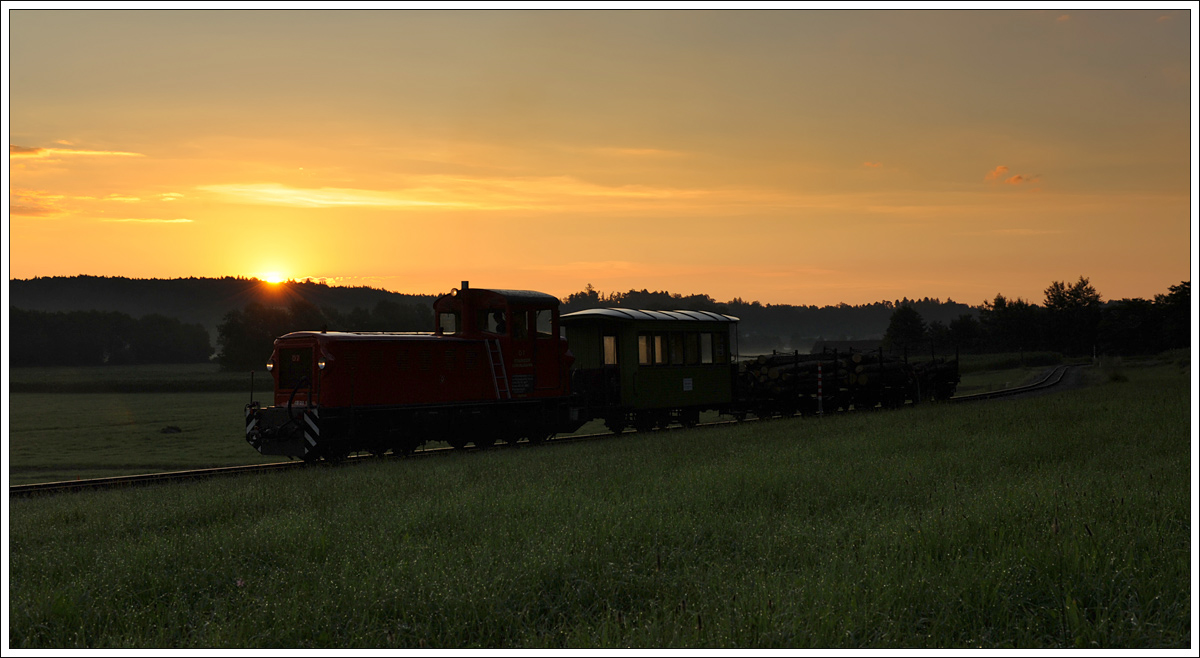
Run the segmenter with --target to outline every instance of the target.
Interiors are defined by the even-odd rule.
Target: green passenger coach
[[[603,418],[610,431],[619,432],[630,426],[646,430],[676,422],[688,427],[696,424],[703,410],[727,410],[733,400],[738,318],[706,311],[655,311],[603,308],[570,313],[560,317],[575,359],[572,376],[574,391],[586,391],[586,414],[592,418]]]

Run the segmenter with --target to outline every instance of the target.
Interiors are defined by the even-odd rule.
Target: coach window
[[[664,348],[664,335],[660,334],[654,334],[654,361],[655,365],[664,365],[666,361],[666,352]]]
[[[676,332],[670,333],[670,363],[674,365],[681,365],[684,363],[683,344],[683,334]]]
[[[645,334],[638,334],[639,365],[650,365],[651,361],[651,349],[650,336]]]
[[[713,364],[713,342],[711,333],[700,334],[701,342],[701,347],[700,351],[703,364]]]
[[[685,337],[686,363],[690,365],[699,363],[699,334],[692,332],[688,332]]]
[[[617,338],[615,335],[605,335],[603,338],[603,361],[604,365],[618,365]]]
[[[727,343],[728,337],[727,333],[713,333],[713,362],[719,364],[726,364],[729,362],[728,357],[728,348]]]

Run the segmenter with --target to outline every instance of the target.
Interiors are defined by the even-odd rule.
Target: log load
[[[820,406],[826,411],[841,409],[870,409],[879,406],[896,407],[925,400],[942,400],[952,396],[959,380],[957,359],[950,361],[942,359],[911,363],[876,352],[839,354],[779,354],[765,355],[738,364],[738,388],[743,399],[758,416],[815,412]],[[818,401],[818,382],[822,399]]]

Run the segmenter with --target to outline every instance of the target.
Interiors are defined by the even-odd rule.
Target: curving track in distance
[[[252,473],[277,472],[290,469],[315,466],[301,461],[291,461],[265,464],[182,471],[70,481],[16,485],[9,487],[9,498],[26,497],[37,495],[116,488]],[[1003,390],[949,398],[948,403],[958,403],[1020,396],[1049,390],[1061,384],[1069,371],[1079,366],[1059,365],[1033,384]],[[496,447],[482,449],[474,447],[458,450],[448,447],[417,451],[407,456],[389,455],[385,459],[430,457],[458,452],[492,449]],[[573,435],[552,439],[546,442],[561,443],[599,439],[618,435],[610,433],[599,433],[584,435]],[[375,461],[382,458],[373,456],[359,456],[346,459],[344,463],[361,463]],[[738,421],[729,420],[700,424],[704,426],[732,424]],[[508,448],[529,447],[533,444],[523,443],[504,446]],[[318,462],[317,467],[335,465],[325,462]],[[685,429],[680,426],[666,429],[672,431]]]

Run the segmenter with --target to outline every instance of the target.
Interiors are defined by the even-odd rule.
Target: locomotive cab
[[[558,299],[548,294],[530,291],[473,289],[463,280],[461,288],[439,298],[434,304],[437,334],[484,341],[494,373],[498,398],[509,399],[560,395],[568,382],[567,373],[574,359],[567,348],[565,339],[560,337]]]

